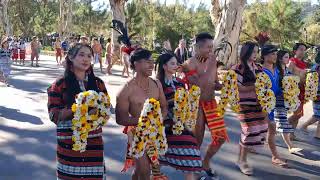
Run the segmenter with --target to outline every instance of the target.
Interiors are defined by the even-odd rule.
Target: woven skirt
[[[294,130],[292,126],[289,122],[287,116],[287,110],[285,107],[283,96],[277,96],[276,99],[276,105],[274,111],[274,117],[276,124],[276,128],[277,132],[282,133],[290,133],[294,132]]]
[[[262,112],[262,109],[260,105],[240,105],[240,111],[238,117],[240,121],[241,128],[241,132],[240,145],[247,148],[254,149],[259,148],[263,146],[265,142],[268,129],[268,122],[265,118],[265,113]]]
[[[318,100],[314,101],[313,102],[313,117],[319,119],[320,121],[320,101]]]
[[[165,155],[163,156],[159,156],[159,160],[160,164],[165,165],[171,166],[177,170],[184,172],[193,172],[197,173],[202,171],[202,163],[200,151],[200,147],[199,147],[196,139],[192,133],[186,130],[183,131],[181,135],[174,135],[172,132],[170,127],[166,127],[166,134],[168,145],[168,149]]]

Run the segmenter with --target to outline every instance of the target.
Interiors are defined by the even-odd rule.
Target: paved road
[[[37,68],[31,68],[29,62],[24,66],[13,66],[13,75],[11,81],[12,87],[5,87],[0,85],[0,180],[55,180],[55,150],[56,146],[55,135],[55,125],[49,121],[46,106],[47,99],[46,90],[49,84],[53,82],[55,78],[61,75],[64,69],[56,66],[54,58],[49,56],[42,56],[41,67]],[[286,149],[280,137],[277,138],[278,149],[280,153],[284,158],[288,159],[291,169],[282,169],[271,165],[270,153],[267,147],[258,155],[253,155],[248,159],[255,168],[255,176],[249,177],[242,175],[234,164],[237,158],[238,148],[238,141],[240,129],[239,123],[232,113],[226,114],[226,121],[231,139],[231,143],[226,143],[214,158],[210,164],[214,167],[220,175],[222,179],[245,179],[320,179],[320,151],[320,142],[314,139],[310,136],[299,134],[299,136],[304,141],[295,143],[300,147],[305,149],[300,156],[289,154]],[[116,124],[113,117],[104,129],[105,157],[107,167],[108,179],[130,179],[130,173],[120,173],[124,157],[126,144],[126,136],[122,134],[122,128]],[[120,67],[116,67],[113,76],[109,76],[97,73],[106,83],[111,96],[112,103],[115,104],[115,96],[121,87],[127,80],[121,77]],[[183,179],[182,174],[170,168],[163,168],[165,173],[169,175],[170,179]],[[312,110],[309,103],[305,111],[306,116],[301,120],[304,121],[311,116]],[[207,131],[202,149],[204,153],[204,147],[210,143],[210,136]],[[310,126],[311,134],[315,132],[315,126]]]

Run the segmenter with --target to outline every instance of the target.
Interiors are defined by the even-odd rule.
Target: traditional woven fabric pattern
[[[284,102],[283,95],[278,95],[276,98],[276,106],[274,112],[274,119],[276,123],[276,128],[277,132],[284,133],[290,133],[294,132],[294,130],[292,126],[288,121],[287,114],[287,110],[285,107]]]
[[[59,79],[48,88],[48,108],[50,120],[56,124],[57,128],[57,178],[63,180],[76,180],[80,179],[85,180],[102,180],[105,174],[104,151],[102,136],[102,128],[90,132],[88,138],[88,143],[86,149],[86,151],[81,153],[77,151],[72,150],[73,143],[72,138],[73,130],[71,129],[72,125],[71,120],[60,121],[59,114],[60,110],[66,107],[65,103],[66,91],[65,92],[66,86],[64,78]],[[97,86],[101,92],[107,92],[104,85],[103,81],[97,78]],[[86,86],[86,83],[83,84]]]
[[[229,141],[229,139],[225,125],[224,119],[223,118],[219,113],[217,109],[217,104],[215,100],[214,99],[210,101],[202,101],[200,102],[200,106],[203,110],[206,120],[208,127],[211,133],[212,141],[212,145],[216,145],[220,143],[218,142],[221,140]]]
[[[266,136],[268,129],[268,122],[269,121],[265,120],[265,115],[262,111],[262,110],[261,106],[253,105],[240,105],[240,110],[238,118],[239,118],[241,127],[241,134],[240,145],[248,148],[252,148],[254,149],[264,145],[265,139],[266,141]]]
[[[167,165],[173,167],[178,170],[184,172],[202,172],[202,163],[201,159],[200,150],[196,139],[193,134],[186,129],[185,128],[181,135],[174,135],[172,131],[172,125],[174,124],[172,119],[173,115],[174,99],[175,90],[179,88],[184,88],[184,84],[182,80],[174,78],[171,82],[167,82],[163,85],[164,91],[168,104],[168,116],[164,122],[166,127],[166,134],[168,145],[168,149],[165,155],[159,157],[160,164]]]

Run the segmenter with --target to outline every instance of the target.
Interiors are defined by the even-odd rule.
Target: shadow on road
[[[306,149],[304,149],[302,150],[298,152],[297,152],[293,154],[303,158],[315,161],[320,161],[320,156],[318,156],[312,153],[313,152]]]
[[[43,130],[31,130],[21,129],[0,125],[0,131],[6,133],[11,136],[0,138],[0,168],[1,166],[0,175],[0,179],[34,179],[32,180],[41,179],[55,179],[55,129]]]
[[[42,121],[39,117],[24,113],[20,112],[20,110],[16,109],[7,108],[7,107],[0,106],[0,117],[2,117],[8,119],[14,120],[22,122],[28,122],[37,125],[42,125],[43,123]]]
[[[10,85],[14,88],[19,89],[23,91],[39,93],[45,93],[47,92],[43,90],[45,89],[50,86],[48,85],[50,84],[37,81],[32,81],[17,79],[13,79],[10,81]]]

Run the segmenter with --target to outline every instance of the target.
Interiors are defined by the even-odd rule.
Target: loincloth
[[[200,108],[204,109],[203,110],[206,121],[207,124],[211,134],[212,140],[212,145],[217,145],[222,142],[227,141],[229,141],[229,139],[223,116],[221,116],[217,109],[217,104],[215,99],[211,99],[213,100],[205,101],[201,101],[200,99]]]

